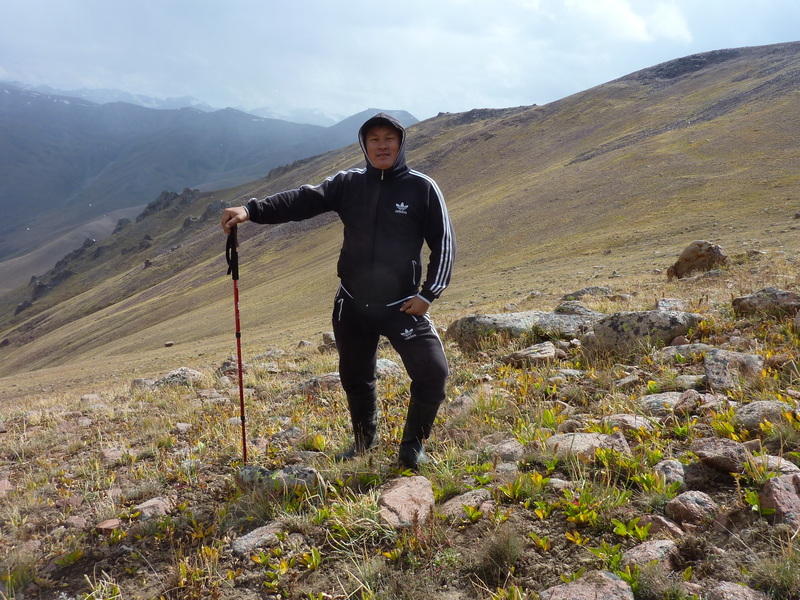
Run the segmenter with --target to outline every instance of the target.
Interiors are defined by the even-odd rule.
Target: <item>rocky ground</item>
[[[330,340],[246,358],[244,384],[248,416],[248,466],[242,465],[237,362],[230,359],[201,371],[178,369],[155,381],[137,380],[123,390],[89,390],[80,398],[60,398],[37,410],[4,408],[0,420],[0,553],[6,598],[446,598],[701,600],[800,599],[800,559],[796,550],[800,528],[800,373],[797,362],[800,299],[785,269],[770,269],[751,258],[675,282],[647,301],[634,289],[622,293],[600,285],[566,293],[554,310],[522,310],[524,302],[503,314],[469,315],[449,324],[445,338],[452,369],[449,400],[440,413],[429,449],[436,462],[415,474],[393,468],[409,386],[390,349],[383,348],[380,366],[382,444],[349,464],[330,459],[350,439]],[[737,296],[729,291],[748,284],[754,287]]]

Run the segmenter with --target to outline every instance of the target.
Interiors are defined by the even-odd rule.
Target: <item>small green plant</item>
[[[470,523],[475,523],[482,518],[483,514],[479,508],[464,504],[462,507],[464,511],[466,520]]]
[[[565,583],[571,583],[577,581],[583,575],[585,571],[585,567],[582,567],[577,570],[573,572],[566,574],[561,574],[560,576],[561,580]]]
[[[777,477],[781,474],[770,469],[767,462],[767,456],[751,456],[744,464],[744,472],[747,478],[755,485],[760,487],[770,479]]]
[[[535,471],[531,472],[521,473],[513,480],[499,486],[496,489],[499,494],[501,499],[514,503],[525,502],[541,494],[550,479]]]
[[[536,600],[539,596],[533,592],[525,590],[518,586],[513,585],[506,588],[498,588],[496,592],[490,592],[489,594],[490,600]]]
[[[710,424],[719,437],[727,438],[741,442],[746,441],[749,437],[746,431],[740,430],[735,424],[735,412],[733,406],[726,410],[712,414]]]
[[[674,437],[678,439],[685,439],[689,438],[698,422],[698,418],[691,418],[681,422],[677,422],[672,425],[671,432]]]
[[[641,585],[641,570],[639,565],[626,565],[625,569],[622,570],[618,569],[615,572],[622,580],[629,584],[634,595],[634,597],[637,597],[639,593]]]
[[[303,565],[307,570],[312,571],[317,570],[322,563],[323,558],[320,550],[316,547],[312,547],[310,551],[304,554],[303,555],[300,560]]]
[[[551,541],[545,536],[540,536],[533,532],[530,532],[528,535],[530,539],[534,542],[535,547],[543,552],[547,552],[551,549],[552,545]]]
[[[649,537],[650,523],[643,526],[637,525],[641,517],[636,517],[626,524],[624,522],[617,519],[611,519],[614,526],[614,533],[624,538],[629,537],[633,538],[639,541],[644,541]]]
[[[586,548],[591,552],[597,556],[602,562],[602,568],[607,570],[614,571],[619,569],[622,559],[621,544],[611,545],[604,541],[603,540],[599,546]]]
[[[754,489],[746,489],[743,493],[743,499],[747,504],[751,506],[751,509],[760,515],[765,516],[775,513],[775,509],[771,508],[766,508],[762,506],[759,492]]]
[[[232,585],[232,581],[242,572],[229,570],[224,573],[220,570],[219,564],[220,558],[220,552],[219,547],[202,545],[195,555],[180,559],[178,564],[175,587],[180,590],[180,597],[195,600],[203,600],[207,598],[218,598],[221,593],[220,587],[225,584]]]
[[[477,488],[481,488],[490,483],[494,477],[491,472],[495,466],[490,462],[485,462],[475,465],[467,465],[466,470],[475,482]]]
[[[262,552],[250,557],[253,562],[264,567],[264,575],[265,579],[263,584],[267,591],[274,594],[284,595],[284,586],[283,579],[294,567],[297,562],[297,557],[288,557],[284,555],[281,546],[277,546],[268,553]]]
[[[552,503],[546,500],[541,500],[539,501],[534,501],[534,513],[539,519],[544,520],[550,517],[553,511],[558,505],[557,503]]]
[[[570,541],[575,544],[579,546],[584,546],[590,542],[591,538],[583,535],[577,530],[573,531],[567,531],[564,536]]]
[[[565,515],[568,522],[573,523],[578,526],[596,526],[599,520],[599,515],[597,511],[597,502],[594,496],[592,495],[590,486],[584,486],[580,493],[576,494],[573,490],[568,488],[563,490],[563,498],[560,506]]]
[[[678,494],[681,484],[679,481],[668,483],[665,477],[660,473],[645,472],[633,475],[631,479],[640,486],[643,498],[646,504],[654,508],[660,507],[664,505]]]
[[[81,594],[78,600],[122,600],[123,596],[119,586],[104,570],[99,580],[92,581],[86,574],[84,577],[90,587],[90,592]]]

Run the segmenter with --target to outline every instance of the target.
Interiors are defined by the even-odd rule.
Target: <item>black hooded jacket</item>
[[[345,290],[363,304],[392,304],[419,294],[430,303],[440,295],[449,283],[455,254],[455,238],[443,196],[433,179],[408,167],[406,163],[406,131],[392,115],[381,113],[365,121],[359,132],[359,140],[366,159],[366,168],[339,172],[317,186],[306,186],[278,193],[261,200],[251,199],[246,206],[251,222],[273,224],[307,219],[328,211],[336,211],[344,226],[344,239],[337,266],[338,275]],[[400,131],[402,136],[399,153],[393,167],[382,171],[372,165],[367,156],[364,135],[374,125],[390,125]],[[422,249],[423,242],[429,246],[430,254],[427,270],[423,280]]]

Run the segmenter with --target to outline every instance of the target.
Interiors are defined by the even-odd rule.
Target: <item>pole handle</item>
[[[232,276],[232,279],[236,282],[239,278],[238,249],[238,241],[237,228],[234,224],[227,238],[226,249],[226,259],[228,266],[227,274]]]

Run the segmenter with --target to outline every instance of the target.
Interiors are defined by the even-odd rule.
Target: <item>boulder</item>
[[[743,585],[731,582],[716,582],[713,587],[709,589],[704,597],[708,600],[769,600],[769,597],[763,592],[755,590]]]
[[[704,355],[708,352],[715,349],[714,346],[700,343],[691,343],[682,345],[671,345],[658,350],[653,354],[653,359],[664,362],[698,362],[703,359]]]
[[[634,600],[634,595],[630,585],[614,574],[604,571],[591,571],[576,581],[556,586],[542,591],[539,596],[540,600],[596,600],[600,598],[604,600]]]
[[[154,383],[157,387],[174,386],[182,386],[193,387],[195,383],[199,382],[204,378],[204,374],[198,371],[186,367],[182,367],[168,373]]]
[[[759,496],[762,509],[774,509],[774,519],[779,522],[784,522],[795,528],[800,528],[800,472],[769,479],[762,487]]]
[[[785,420],[784,413],[793,410],[791,406],[786,403],[778,401],[765,401],[755,401],[745,404],[737,406],[734,413],[736,424],[751,433],[759,433],[761,430],[761,424],[767,421],[776,424]]]
[[[527,311],[521,312],[486,315],[472,315],[463,317],[451,323],[446,332],[446,338],[454,341],[464,350],[479,350],[482,340],[499,334],[514,338],[518,338],[532,334],[545,338],[573,339],[579,337],[591,328],[598,317],[590,315],[553,313],[542,311]]]
[[[573,457],[586,460],[593,460],[597,449],[602,448],[610,448],[626,454],[630,454],[630,449],[623,435],[619,432],[613,435],[591,432],[586,433],[569,433],[553,435],[546,440],[546,446],[549,451],[553,452],[559,460],[567,460]]]
[[[267,492],[285,493],[299,487],[311,490],[325,490],[326,484],[320,473],[314,468],[302,465],[292,465],[276,470],[270,470],[257,466],[249,465],[241,468],[235,475],[236,483],[243,488],[256,489]]]
[[[667,345],[676,337],[687,334],[690,329],[701,322],[703,318],[700,314],[676,311],[633,311],[615,313],[601,318],[593,326],[593,340],[586,339],[585,343],[594,345],[601,350],[620,352],[629,352],[646,348],[652,345],[659,346]]]
[[[726,438],[709,437],[696,440],[690,449],[705,466],[723,473],[742,473],[750,455],[742,443]]]
[[[680,461],[673,459],[665,459],[654,465],[653,469],[654,473],[660,475],[668,486],[676,483],[680,486],[679,490],[685,488],[685,471],[684,466]]]
[[[682,392],[659,392],[661,393],[649,394],[640,398],[639,405],[643,414],[655,417],[663,417],[673,413],[675,407],[682,397]]]
[[[760,314],[779,316],[796,316],[800,307],[800,293],[784,290],[772,287],[766,287],[752,294],[736,298],[731,302],[736,315],[742,316]]]
[[[678,523],[682,524],[687,523],[695,525],[701,525],[709,523],[714,519],[719,511],[719,507],[708,494],[700,491],[693,490],[684,492],[668,502],[665,507],[665,512],[666,516]]]
[[[501,433],[499,434],[493,434],[484,438],[478,443],[477,447],[491,456],[492,458],[501,462],[514,462],[519,460],[524,456],[525,450],[524,446],[512,436],[508,436]]]
[[[270,548],[278,545],[280,541],[278,536],[284,532],[284,527],[275,521],[264,526],[259,527],[252,531],[234,540],[231,545],[232,550],[235,555],[244,558],[249,558],[258,548]]]
[[[519,368],[536,365],[545,364],[555,360],[556,354],[556,350],[554,345],[550,341],[532,346],[526,348],[512,353],[501,358],[502,362]]]
[[[669,573],[677,567],[680,557],[677,545],[673,540],[657,539],[639,544],[625,551],[622,557],[622,567],[629,566],[643,566],[655,562],[662,568],[665,573]]]
[[[468,506],[475,509],[487,510],[493,508],[491,493],[487,488],[479,488],[452,498],[447,501],[439,508],[438,513],[443,516],[450,519],[462,519],[466,518],[466,512],[463,506]]]
[[[758,355],[730,351],[719,349],[714,349],[705,353],[703,366],[705,374],[705,379],[707,387],[713,390],[733,390],[740,386],[743,381],[753,380],[760,376],[764,365],[764,358]]]
[[[580,300],[587,295],[592,296],[609,296],[613,293],[610,288],[603,286],[589,286],[567,294],[562,297],[562,301],[567,301]]]
[[[432,485],[428,479],[422,476],[414,476],[400,478],[390,482],[383,487],[378,501],[380,517],[388,524],[395,528],[408,528],[417,524],[422,525],[426,523],[433,513],[435,503]]]
[[[696,271],[708,271],[718,266],[726,264],[728,259],[720,246],[706,241],[699,240],[691,243],[683,251],[675,263],[667,269],[667,279],[682,278]]]
[[[156,497],[135,506],[135,510],[139,512],[139,520],[145,520],[166,516],[171,511],[175,504],[175,498],[169,497]]]

